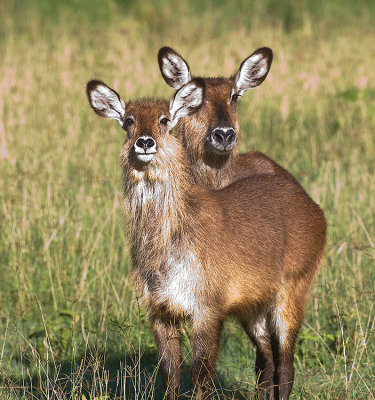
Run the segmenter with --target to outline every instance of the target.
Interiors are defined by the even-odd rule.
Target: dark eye
[[[134,118],[130,117],[127,117],[124,122],[125,127],[126,126],[129,126],[133,124],[134,124],[135,120],[134,122]]]
[[[160,119],[160,122],[161,124],[166,126],[168,124],[169,120],[168,118],[164,117]]]
[[[241,96],[237,94],[234,93],[231,98],[231,101],[235,103],[237,102],[237,101]]]

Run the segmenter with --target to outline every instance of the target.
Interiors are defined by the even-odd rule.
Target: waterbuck
[[[294,180],[282,175],[258,174],[238,181],[220,190],[210,190],[196,184],[192,178],[185,149],[179,140],[169,133],[178,120],[197,111],[204,99],[205,81],[195,79],[180,88],[170,102],[159,100],[143,100],[125,103],[115,91],[99,81],[90,81],[86,87],[90,105],[99,116],[117,120],[127,134],[121,153],[124,182],[124,195],[127,209],[131,250],[132,273],[147,308],[157,345],[163,380],[168,399],[176,399],[179,393],[181,366],[179,323],[183,319],[191,319],[193,331],[192,381],[203,398],[209,398],[212,389],[221,330],[224,322],[230,315],[237,318],[257,347],[257,372],[261,397],[288,399],[292,387],[294,374],[293,363],[294,344],[302,321],[306,302],[324,250],[326,226],[323,212]]]
[[[204,78],[204,97],[202,105],[197,112],[181,120],[177,128],[177,134],[181,139],[189,158],[190,166],[195,182],[209,188],[222,188],[234,181],[248,176],[255,173],[262,174],[267,173],[287,175],[292,178],[291,174],[264,154],[258,151],[252,151],[245,154],[237,154],[238,144],[240,136],[240,126],[236,108],[237,102],[245,91],[259,86],[267,77],[273,58],[273,53],[270,48],[264,47],[257,50],[244,60],[236,74],[229,78]],[[158,60],[161,73],[167,84],[177,90],[191,80],[191,75],[189,65],[179,54],[169,47],[162,47],[158,54]]]

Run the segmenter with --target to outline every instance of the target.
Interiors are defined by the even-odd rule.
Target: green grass
[[[157,368],[156,348],[143,309],[139,306],[136,293],[129,279],[128,245],[125,219],[121,210],[121,174],[118,158],[124,134],[116,124],[98,119],[89,108],[85,93],[85,83],[92,78],[102,79],[128,99],[146,96],[170,97],[173,92],[162,80],[156,61],[157,50],[164,45],[172,46],[185,57],[196,75],[230,75],[255,48],[264,45],[274,48],[275,58],[269,76],[261,87],[245,95],[239,107],[243,136],[241,151],[261,150],[292,172],[324,210],[329,225],[326,257],[314,287],[296,349],[294,399],[373,399],[375,395],[375,92],[374,2],[370,1],[266,1],[208,2],[203,9],[198,0],[176,4],[166,0],[158,2],[85,1],[71,0],[64,2],[20,0],[0,3],[0,172],[0,399],[78,399],[83,392],[87,398],[161,398],[163,391]],[[235,321],[229,321],[224,329],[218,365],[218,393],[222,387],[228,397],[240,398],[253,392],[255,351]],[[189,392],[190,338],[189,325],[183,328],[185,363],[182,389]]]

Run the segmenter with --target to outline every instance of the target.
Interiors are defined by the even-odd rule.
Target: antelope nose
[[[213,143],[217,144],[219,146],[224,148],[225,150],[228,146],[232,148],[236,140],[236,135],[235,131],[231,128],[217,128],[212,131],[211,136]]]
[[[140,137],[136,140],[135,145],[136,149],[138,146],[138,148],[143,149],[145,153],[149,152],[146,150],[149,150],[155,147],[156,149],[156,144],[155,140],[151,137],[147,137],[143,136],[145,137]]]

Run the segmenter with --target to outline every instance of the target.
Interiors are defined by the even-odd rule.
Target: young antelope
[[[143,100],[125,103],[115,91],[99,81],[90,81],[87,86],[89,102],[96,113],[103,117],[117,120],[127,132],[121,155],[131,248],[132,273],[147,308],[158,349],[163,380],[169,399],[176,399],[179,393],[181,369],[179,322],[186,317],[192,321],[193,335],[192,381],[204,398],[209,398],[212,389],[221,330],[225,320],[231,315],[238,319],[257,348],[256,366],[261,397],[287,399],[292,388],[294,372],[293,363],[294,344],[303,319],[305,305],[324,250],[326,225],[323,213],[298,184],[286,175],[259,174],[248,177],[219,190],[210,190],[196,184],[190,173],[188,157],[182,143],[169,132],[179,119],[197,112],[204,100],[205,82],[195,78],[180,88],[170,102],[158,100]]]

